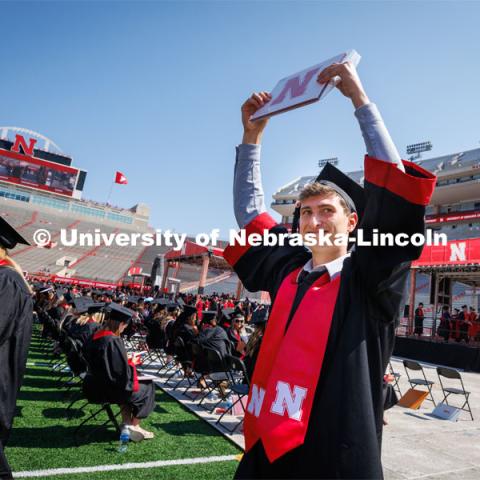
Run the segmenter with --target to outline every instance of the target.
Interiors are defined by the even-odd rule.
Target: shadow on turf
[[[8,445],[10,447],[49,449],[56,448],[60,449],[80,446],[95,443],[106,442],[108,443],[116,439],[116,433],[112,428],[108,429],[105,427],[98,428],[98,425],[91,425],[82,427],[82,433],[78,438],[77,444],[75,443],[73,433],[78,426],[74,425],[70,427],[55,425],[57,426],[30,428],[24,427],[14,428]]]
[[[56,419],[63,419],[67,418],[71,419],[76,418],[80,418],[85,416],[85,412],[83,410],[70,408],[69,410],[66,408],[47,408],[42,411],[43,416],[47,418]]]
[[[25,376],[23,383],[23,387],[35,388],[44,389],[58,388],[58,382],[55,378],[51,377],[33,378],[29,376]]]
[[[152,426],[159,430],[163,430],[165,432],[170,435],[178,436],[191,435],[214,436],[218,436],[219,434],[216,430],[209,428],[207,424],[197,419],[192,420],[184,421],[174,421],[167,423],[160,423],[152,422]]]
[[[39,391],[21,390],[18,397],[19,400],[31,401],[54,402],[62,401],[64,397],[64,392],[59,390]]]

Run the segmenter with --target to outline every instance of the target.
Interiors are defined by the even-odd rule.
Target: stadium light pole
[[[319,160],[318,163],[318,167],[322,169],[323,168],[325,167],[327,163],[329,163],[335,166],[337,166],[339,162],[339,159],[336,157],[331,157],[333,158],[328,158]]]
[[[410,155],[409,160],[413,161],[421,159],[421,153],[432,150],[432,144],[429,140],[424,142],[407,145],[406,150],[407,155]]]

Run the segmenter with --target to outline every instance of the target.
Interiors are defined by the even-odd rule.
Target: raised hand
[[[242,143],[259,144],[265,128],[268,122],[268,118],[261,119],[256,121],[251,121],[250,119],[253,114],[271,100],[271,96],[269,92],[264,92],[253,93],[249,99],[245,101],[241,108],[242,120],[244,131]]]
[[[335,63],[324,69],[317,77],[317,81],[322,84],[329,82],[335,77],[339,77],[340,79],[336,86],[341,92],[345,96],[351,99],[356,109],[357,108],[370,102],[366,94],[355,67],[351,62],[346,62],[344,63]]]

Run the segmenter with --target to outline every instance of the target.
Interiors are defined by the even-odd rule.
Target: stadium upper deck
[[[480,236],[480,148],[419,161],[418,164],[437,175],[438,179],[436,188],[427,211],[427,223],[430,228],[447,233],[449,239],[471,238]],[[282,223],[291,225],[293,218],[294,206],[299,193],[305,185],[315,180],[315,176],[302,176],[280,188],[273,196],[272,208],[282,216]],[[362,185],[364,178],[363,171],[359,170],[347,174]]]

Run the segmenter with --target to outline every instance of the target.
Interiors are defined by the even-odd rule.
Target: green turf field
[[[214,429],[184,408],[176,401],[160,390],[157,391],[157,407],[148,419],[141,424],[146,428],[155,432],[156,438],[138,444],[130,443],[127,453],[123,454],[117,453],[118,439],[113,427],[101,429],[86,441],[81,441],[79,447],[74,444],[73,432],[85,414],[76,408],[72,420],[66,420],[66,408],[70,400],[58,387],[50,367],[29,364],[17,405],[18,414],[15,419],[13,432],[6,450],[6,455],[14,472],[62,468],[69,468],[182,459],[201,457],[236,455],[242,452]],[[72,474],[37,478],[76,479],[85,478],[101,480],[111,478],[120,479],[184,479],[197,479],[231,478],[238,463],[231,461],[192,465],[172,466],[93,473]],[[28,363],[40,363],[45,361],[38,338],[34,337],[30,350]],[[101,421],[106,420],[107,416],[101,416]],[[98,424],[92,421],[91,428]]]

